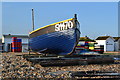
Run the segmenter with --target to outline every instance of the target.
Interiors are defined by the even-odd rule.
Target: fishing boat
[[[39,28],[31,32],[30,31],[29,38],[29,45],[30,49],[34,52],[39,52],[44,54],[45,53],[52,54],[61,55],[65,55],[72,54],[74,52],[75,48],[75,47],[77,44],[79,40],[80,34],[80,28],[79,30],[80,25],[77,19],[76,15],[75,13],[74,18],[69,19],[55,23]]]

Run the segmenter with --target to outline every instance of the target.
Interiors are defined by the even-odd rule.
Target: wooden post
[[[32,7],[32,26],[34,32],[34,11]]]
[[[29,41],[30,37],[28,35],[28,46],[29,56],[30,54],[30,50],[29,43],[30,45]]]

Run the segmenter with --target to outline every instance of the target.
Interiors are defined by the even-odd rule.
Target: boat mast
[[[32,7],[32,28],[34,32],[34,11]]]

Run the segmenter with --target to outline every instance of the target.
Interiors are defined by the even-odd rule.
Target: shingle
[[[111,36],[100,36],[95,40],[105,40]]]
[[[13,35],[7,34],[9,35],[2,35],[5,37],[21,37],[28,38],[28,35]]]
[[[120,37],[112,37],[116,40],[114,41],[118,41],[120,38]]]
[[[80,37],[79,41],[95,41],[93,40],[88,37]]]

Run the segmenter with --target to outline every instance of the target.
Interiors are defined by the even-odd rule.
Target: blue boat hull
[[[31,38],[30,37],[29,45],[31,50],[39,52],[46,51],[46,53],[50,53],[60,55],[66,55],[72,53],[79,39],[80,33],[78,29],[73,28],[71,29],[60,31],[54,32],[46,34],[45,34]]]

